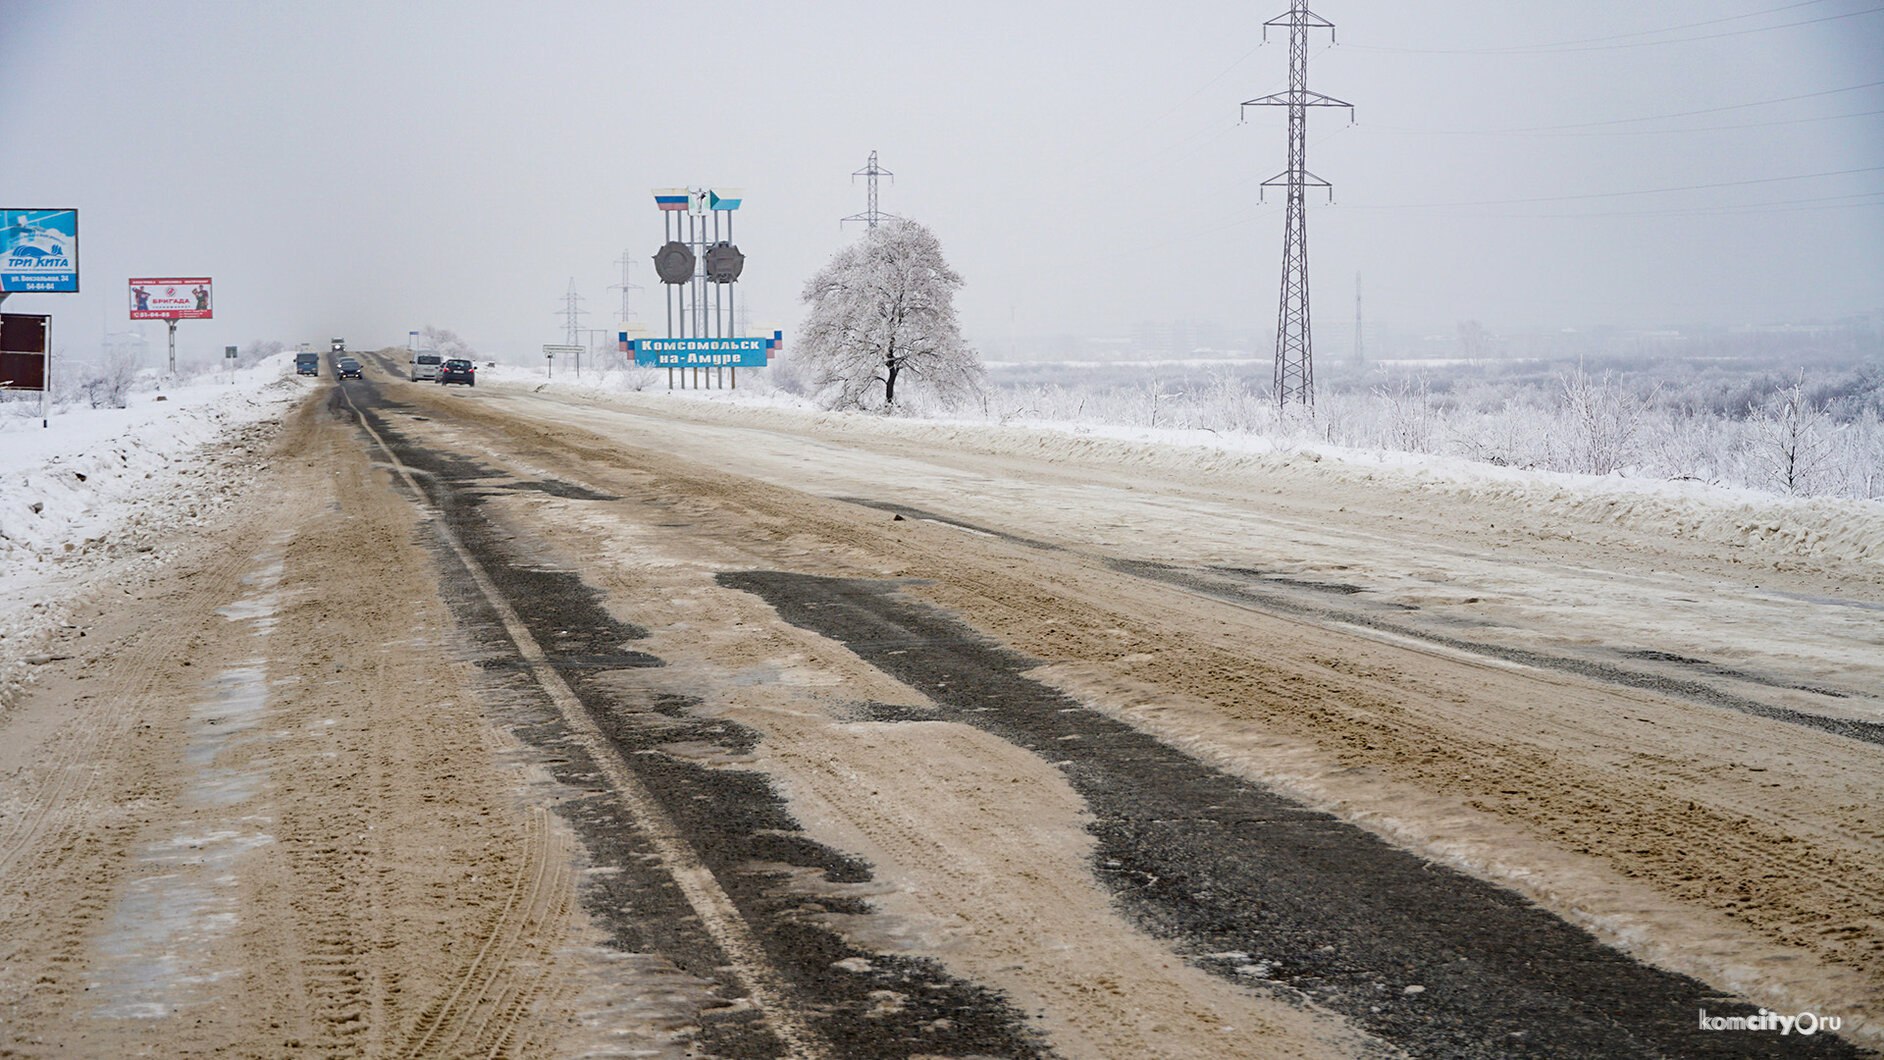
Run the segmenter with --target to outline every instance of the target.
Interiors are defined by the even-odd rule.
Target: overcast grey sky
[[[1256,107],[1239,126],[1238,103],[1286,85],[1287,35],[1260,31],[1288,2],[820,3],[104,3],[0,1],[9,57],[0,115],[0,206],[80,208],[82,295],[13,295],[9,310],[54,312],[61,344],[82,355],[103,331],[126,328],[124,281],[132,275],[212,275],[218,318],[179,326],[186,353],[262,338],[392,345],[425,324],[454,328],[486,354],[516,357],[561,338],[560,297],[573,276],[597,327],[614,326],[620,253],[631,251],[641,310],[659,310],[649,260],[662,234],[649,189],[680,184],[744,188],[737,239],[749,258],[740,289],[756,324],[794,325],[802,282],[858,229],[837,224],[865,204],[850,176],[874,148],[897,179],[883,186],[883,208],[932,226],[967,283],[959,301],[969,338],[1000,347],[1011,334],[1121,335],[1139,320],[1197,319],[1255,334],[1274,326],[1282,216],[1279,197],[1259,205],[1256,185],[1283,168],[1284,112]],[[1582,0],[1578,2],[1324,0],[1314,10],[1337,23],[1338,45],[1316,36],[1308,84],[1357,108],[1312,112],[1308,167],[1335,185],[1335,205],[1310,208],[1310,264],[1318,327],[1351,319],[1355,272],[1364,273],[1370,321],[1441,330],[1469,317],[1493,327],[1791,321],[1884,307],[1884,8],[1874,0]]]

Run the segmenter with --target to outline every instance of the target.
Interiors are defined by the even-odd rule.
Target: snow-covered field
[[[126,408],[90,408],[75,404],[55,408],[43,429],[38,414],[0,416],[0,711],[9,703],[45,631],[66,620],[62,606],[74,595],[130,576],[142,565],[161,561],[163,541],[180,532],[212,523],[253,473],[265,472],[266,441],[285,411],[312,389],[316,381],[293,376],[292,354],[280,354],[232,374],[205,375],[164,389],[132,392]]]

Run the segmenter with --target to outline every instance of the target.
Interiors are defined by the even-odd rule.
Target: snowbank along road
[[[468,391],[412,383],[384,356],[358,381],[320,384],[288,421],[237,514],[170,564],[77,604],[34,689],[0,723],[0,1054],[228,1051],[256,1055],[1176,1056],[1850,1055],[1878,1047],[1884,1011],[1884,571],[1860,524],[1808,541],[1716,512],[1653,513],[1510,491],[1483,495],[1301,459],[1215,462],[1119,443],[719,406],[655,396],[585,397],[498,383]],[[1839,1033],[1714,1028],[1764,1010],[1838,1019]]]

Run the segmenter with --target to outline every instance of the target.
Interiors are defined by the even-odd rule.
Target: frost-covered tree
[[[868,230],[860,240],[843,249],[805,285],[802,298],[811,307],[795,354],[813,397],[827,408],[894,408],[900,382],[913,379],[942,400],[957,400],[979,391],[984,372],[978,354],[962,340],[952,298],[964,281],[945,261],[938,239],[925,226],[906,220],[893,220]]]
[[[1763,465],[1772,485],[1787,494],[1804,494],[1813,492],[1827,472],[1833,452],[1826,416],[1820,407],[1805,395],[1805,381],[1803,371],[1794,383],[1781,389],[1762,406],[1752,408],[1750,417],[1756,428],[1755,458]]]
[[[444,358],[460,358],[471,359],[476,357],[476,351],[452,330],[433,327],[428,325],[421,333],[420,343],[422,348],[434,351]]]
[[[1469,359],[1480,359],[1490,355],[1493,347],[1491,336],[1478,320],[1465,320],[1458,323],[1457,328],[1459,349],[1462,356]]]

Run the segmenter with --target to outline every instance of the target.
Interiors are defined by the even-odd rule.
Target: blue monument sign
[[[645,338],[629,340],[623,332],[621,339],[630,343],[636,366],[671,368],[764,367],[776,339],[764,337],[686,338]]]
[[[75,293],[79,290],[77,232],[77,211],[73,209],[0,209],[0,293],[46,292]]]

